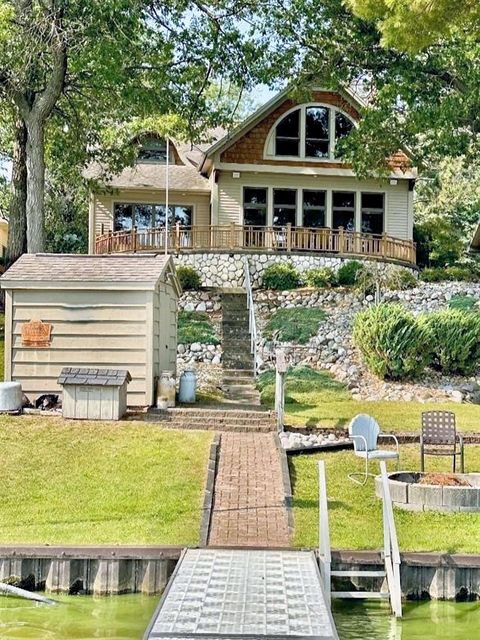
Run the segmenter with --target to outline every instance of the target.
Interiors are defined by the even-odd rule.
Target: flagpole
[[[165,207],[166,211],[165,224],[165,255],[168,255],[168,229],[169,207],[169,139],[167,136],[166,141],[166,166],[165,189]]]

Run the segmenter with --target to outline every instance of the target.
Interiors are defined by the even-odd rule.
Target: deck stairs
[[[148,411],[145,419],[149,422],[159,422],[163,428],[179,429],[206,430],[238,432],[255,432],[264,433],[276,431],[276,416],[274,412],[258,408],[247,409],[244,403],[227,403],[212,405],[197,405],[193,407],[178,407],[166,410],[161,410],[153,408]]]
[[[319,557],[320,571],[324,581],[324,591],[334,598],[373,600],[385,600],[389,602],[393,614],[397,617],[402,617],[400,573],[400,557],[393,514],[393,510],[386,470],[385,461],[380,463],[382,477],[383,497],[383,519],[384,547],[382,555],[384,566],[382,570],[345,569],[331,570],[331,561],[327,494],[324,461],[319,461]],[[353,588],[342,590],[331,590],[332,577],[337,581],[345,581]],[[359,579],[373,588],[366,590],[359,590],[355,588],[355,584]]]

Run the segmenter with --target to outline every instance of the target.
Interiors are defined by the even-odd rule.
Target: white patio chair
[[[369,460],[389,460],[396,459],[397,463],[397,471],[399,464],[399,446],[397,438],[392,434],[386,434],[381,432],[379,425],[374,418],[366,414],[359,414],[352,419],[349,426],[349,436],[353,442],[355,455],[365,460],[365,470],[363,473],[359,472],[352,472],[348,477],[353,481],[361,485],[365,485],[369,475],[374,475],[368,473]],[[393,439],[396,446],[396,451],[382,450],[377,448],[377,440],[379,435]],[[364,480],[359,480],[354,476],[361,476]]]

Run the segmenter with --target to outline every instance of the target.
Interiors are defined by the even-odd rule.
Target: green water
[[[60,604],[56,606],[49,606],[9,597],[0,597],[0,640],[22,639],[51,640],[107,639],[112,640],[140,640],[160,598],[137,595],[125,595],[114,597],[95,598],[90,596],[59,596]],[[404,605],[404,619],[398,623],[390,616],[388,607],[380,603],[367,604],[338,601],[334,603],[334,615],[341,640],[480,640],[480,602],[468,603],[427,602]]]

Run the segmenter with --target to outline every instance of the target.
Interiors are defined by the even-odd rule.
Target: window
[[[244,187],[244,226],[265,226],[267,219],[267,188],[256,188]]]
[[[361,193],[361,229],[362,233],[375,234],[382,234],[384,230],[384,193]]]
[[[300,140],[300,110],[297,110],[290,113],[282,119],[276,128],[275,155],[280,156],[299,156]]]
[[[319,158],[328,158],[330,150],[329,146],[329,117],[330,109],[323,107],[310,107],[306,109],[305,155],[308,157]]]
[[[166,141],[155,137],[147,137],[142,142],[138,155],[138,159],[145,162],[150,162],[162,164],[166,164]]]
[[[165,226],[165,204],[123,203],[115,203],[114,208],[114,231],[131,230],[134,226],[140,229],[145,229]],[[173,204],[169,206],[169,225],[174,225],[178,222],[182,226],[192,226],[193,216],[193,208],[189,206]]]
[[[318,159],[322,160],[335,157],[335,142],[344,137],[351,131],[354,125],[351,119],[333,106],[313,105],[302,105],[285,115],[278,123],[269,138],[267,146],[267,156],[274,157],[288,157],[303,158],[313,160]]]
[[[345,231],[352,232],[355,230],[355,192],[332,192],[332,228],[336,229],[343,227]]]
[[[326,195],[326,191],[303,190],[303,227],[325,227],[325,215]]]
[[[293,189],[273,189],[273,226],[284,226],[288,224],[296,225],[297,191]]]

